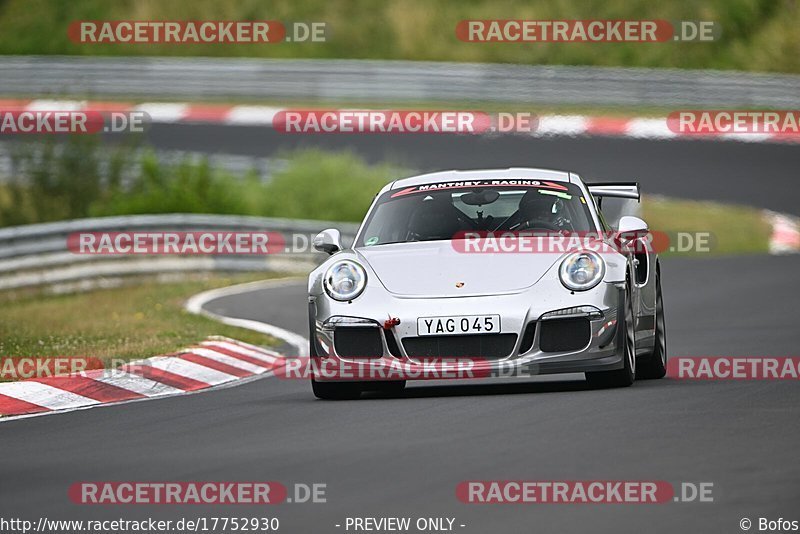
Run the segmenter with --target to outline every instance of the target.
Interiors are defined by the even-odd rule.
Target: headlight
[[[335,300],[344,301],[352,300],[358,296],[363,292],[366,282],[366,273],[362,266],[353,261],[347,260],[340,260],[335,263],[326,271],[324,279],[324,287],[328,295]]]
[[[603,278],[605,271],[605,264],[602,258],[594,252],[576,252],[564,259],[559,269],[560,279],[564,286],[573,291],[581,291],[590,289],[596,286]]]

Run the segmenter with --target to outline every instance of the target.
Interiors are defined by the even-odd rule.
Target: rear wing
[[[592,195],[598,199],[598,204],[602,202],[602,198],[607,197],[634,199],[640,202],[640,187],[638,182],[596,182],[594,183],[586,183],[587,188]]]

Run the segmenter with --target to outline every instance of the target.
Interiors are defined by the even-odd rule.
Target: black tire
[[[349,382],[318,382],[312,377],[311,379],[312,391],[317,398],[325,400],[351,400],[359,398],[362,390],[359,383]]]
[[[606,388],[627,387],[633,384],[636,378],[635,333],[633,319],[633,312],[630,285],[630,281],[627,281],[623,299],[623,312],[618,323],[618,332],[617,336],[618,346],[622,352],[624,367],[617,370],[586,373],[587,382],[593,388]]]
[[[637,363],[637,378],[650,379],[659,379],[665,377],[667,370],[667,346],[665,320],[661,286],[660,268],[657,268],[655,281],[656,291],[655,332],[654,347],[652,353],[645,356],[641,357]]]

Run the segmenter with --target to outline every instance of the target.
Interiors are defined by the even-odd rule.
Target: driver
[[[537,228],[537,222],[545,223],[548,226],[556,227],[559,226],[556,216],[553,209],[556,199],[552,196],[540,194],[538,190],[530,190],[525,193],[520,201],[518,210],[514,217],[514,223],[510,229],[517,230],[532,228]]]

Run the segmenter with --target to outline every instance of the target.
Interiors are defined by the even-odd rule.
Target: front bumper
[[[623,367],[617,323],[624,297],[624,287],[620,284],[602,283],[590,291],[565,294],[563,287],[537,287],[537,292],[527,291],[515,294],[450,298],[407,298],[384,294],[380,300],[367,298],[349,303],[334,301],[323,295],[310,300],[313,353],[318,365],[340,364],[403,369],[402,379],[505,377],[522,377],[556,373],[571,373],[615,370]],[[420,346],[408,341],[424,339],[417,335],[417,318],[499,314],[501,319],[500,333],[505,337],[501,350],[486,356],[476,348],[476,353],[455,354],[437,353],[438,360],[408,352],[411,346]],[[553,336],[561,332],[568,337],[572,331],[568,328],[552,329],[552,321],[577,320],[585,326],[586,331],[579,340],[566,338],[568,350],[554,350]],[[442,376],[438,373],[425,373],[435,361],[460,362],[468,360],[470,373],[454,376]],[[362,336],[369,349],[366,354],[353,355],[343,340],[357,340]],[[315,377],[318,381],[343,380],[341,376],[317,373]],[[572,309],[571,315],[552,317],[552,312]],[[497,334],[478,334],[481,342]],[[399,324],[389,325],[384,323],[391,318],[399,319]],[[369,378],[381,379],[381,374],[368,373]],[[589,313],[577,307],[591,307],[594,311]]]

